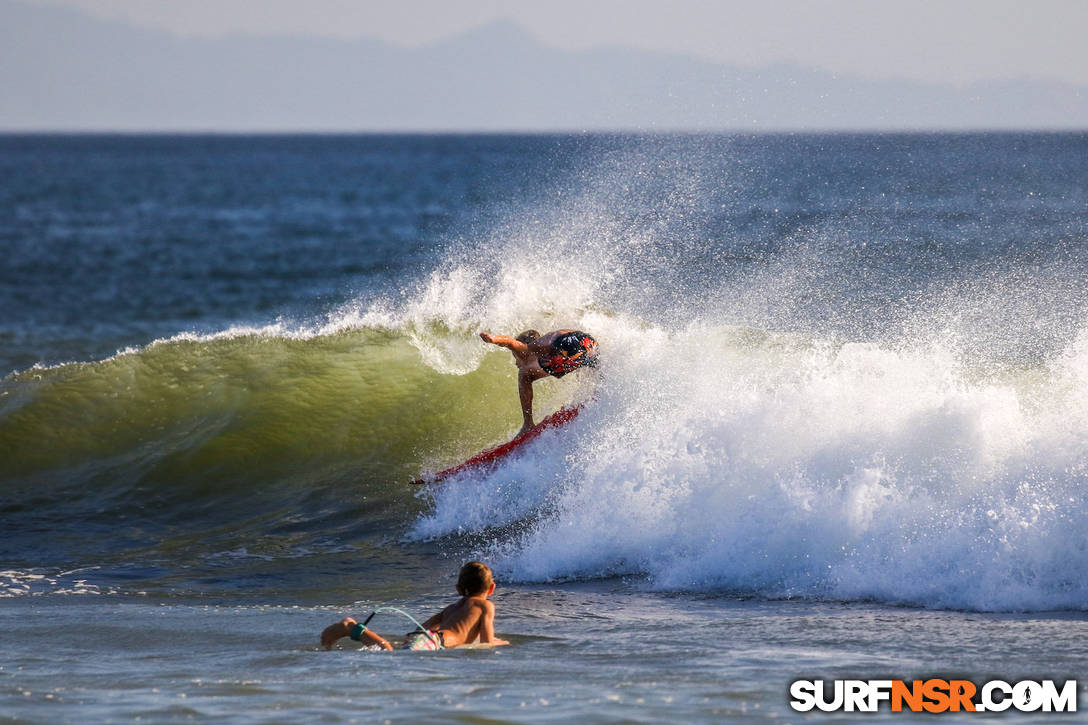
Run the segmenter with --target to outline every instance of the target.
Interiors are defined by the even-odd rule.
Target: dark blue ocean
[[[799,678],[1088,679],[1088,133],[1024,134],[241,136],[0,136],[0,642],[0,717],[15,722],[151,721],[640,722],[799,719],[788,705],[789,682]],[[496,569],[498,630],[512,647],[428,655],[317,648],[317,634],[330,622],[390,603],[423,618],[450,601],[459,564],[480,557]],[[601,368],[537,383],[537,417],[572,401],[585,403],[576,421],[544,436],[496,469],[418,490],[407,482],[511,437],[520,425],[515,369],[507,353],[480,342],[479,331],[510,335],[528,329],[584,328],[601,342]],[[394,615],[379,615],[374,628],[394,635],[411,627]]]

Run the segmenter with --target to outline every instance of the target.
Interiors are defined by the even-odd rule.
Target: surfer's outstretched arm
[[[517,355],[526,355],[529,351],[528,346],[524,343],[512,337],[501,335],[491,335],[485,332],[481,332],[480,337],[486,342],[500,346],[509,349]]]
[[[547,374],[539,365],[536,352],[526,343],[518,339],[500,335],[492,335],[482,331],[479,336],[486,342],[507,348],[512,352],[519,370],[518,375],[519,398],[523,417],[522,433],[533,427],[533,395],[532,384],[534,380],[547,376]],[[535,338],[533,345],[541,338]]]

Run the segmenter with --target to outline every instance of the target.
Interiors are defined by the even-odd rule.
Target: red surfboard
[[[472,470],[483,472],[490,470],[496,466],[499,461],[508,456],[524,444],[540,436],[545,430],[558,427],[574,419],[581,410],[581,405],[566,406],[546,417],[534,426],[508,442],[481,452],[462,463],[439,472],[411,481],[415,485],[440,482],[463,472]]]

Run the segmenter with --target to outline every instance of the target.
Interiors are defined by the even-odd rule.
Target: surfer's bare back
[[[598,346],[596,340],[587,333],[570,329],[553,331],[542,335],[535,330],[530,329],[521,333],[515,338],[481,332],[480,337],[486,342],[507,348],[513,353],[518,370],[519,395],[523,417],[522,433],[533,426],[533,398],[532,383],[536,380],[550,375],[557,378],[583,366],[594,367],[597,363]]]

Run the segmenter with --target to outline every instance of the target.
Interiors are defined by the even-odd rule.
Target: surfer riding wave
[[[523,332],[515,338],[481,332],[480,337],[486,342],[508,348],[514,356],[518,371],[519,396],[523,417],[522,433],[533,427],[533,396],[532,385],[535,380],[550,376],[559,378],[581,367],[595,367],[598,360],[598,345],[595,339],[585,332],[569,329],[553,331],[542,335],[535,330],[530,329]]]

